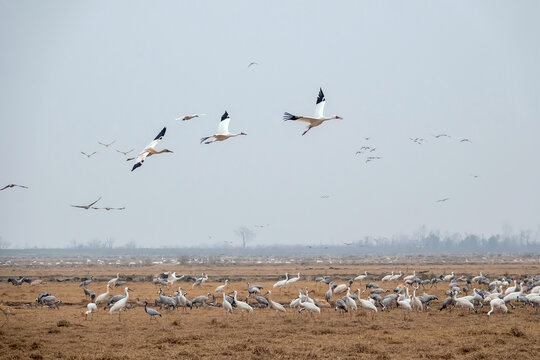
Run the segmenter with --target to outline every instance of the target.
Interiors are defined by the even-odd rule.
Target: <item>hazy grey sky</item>
[[[307,2],[144,1],[0,1],[0,148],[3,155],[0,184],[21,183],[31,188],[0,191],[0,236],[14,243],[43,246],[64,246],[72,240],[113,237],[118,245],[133,240],[141,246],[196,245],[230,241],[239,242],[233,231],[244,224],[257,231],[256,244],[285,243],[333,243],[356,240],[366,235],[383,236],[413,232],[421,226],[452,232],[497,233],[504,227],[537,229],[540,224],[540,177],[538,137],[540,133],[540,30],[538,1],[371,1]],[[305,123],[282,122],[283,111],[312,115],[319,86],[323,88],[327,100],[325,114],[345,117],[315,128],[302,138]],[[168,131],[159,146],[175,152],[152,157],[137,171],[115,149],[141,151],[165,125]],[[225,109],[231,115],[231,131],[249,134],[220,143],[200,145],[199,138],[213,134]],[[99,206],[126,206],[122,213],[75,209],[68,204],[87,204],[102,196]],[[365,164],[365,156],[354,155],[364,145],[374,146],[381,160]],[[174,121],[175,116],[201,111],[209,115],[188,122]],[[410,142],[410,137],[427,138],[423,146]],[[117,140],[109,149],[96,143]],[[79,152],[99,152],[89,160]],[[438,133],[449,133],[453,138],[433,138]],[[269,223],[269,227],[260,230],[253,225]],[[458,143],[465,136],[473,143]],[[254,60],[260,65],[246,68]]]

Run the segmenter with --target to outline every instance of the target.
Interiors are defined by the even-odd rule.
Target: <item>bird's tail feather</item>
[[[283,116],[283,120],[285,121],[292,120],[296,120],[300,117],[294,115],[287,112],[285,112]]]

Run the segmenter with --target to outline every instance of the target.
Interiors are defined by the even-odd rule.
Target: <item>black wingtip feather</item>
[[[131,171],[133,171],[137,168],[143,165],[141,164],[143,163],[138,162],[136,163],[135,163]]]
[[[325,97],[324,94],[322,90],[322,89],[321,87],[318,95],[316,104],[318,104],[324,101],[325,101]]]
[[[225,111],[221,118],[221,122],[222,121],[229,118],[229,115],[227,111]]]
[[[292,120],[296,120],[300,117],[294,115],[287,112],[285,112],[283,116],[283,120],[285,121]]]
[[[165,135],[166,129],[166,128],[165,126],[155,138],[154,140],[157,140],[161,138]]]

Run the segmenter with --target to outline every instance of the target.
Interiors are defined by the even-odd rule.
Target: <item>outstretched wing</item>
[[[164,127],[151,143],[146,147],[143,151],[149,148],[150,148],[154,149],[157,144],[161,141],[164,136],[166,131],[166,127]]]
[[[322,88],[321,87],[317,98],[315,110],[314,115],[315,118],[321,118],[325,115],[323,115],[325,103],[326,102],[324,94],[322,90]]]
[[[218,126],[217,135],[225,135],[229,133],[229,125],[230,119],[229,115],[227,111],[224,111],[226,112],[222,115],[221,120]]]

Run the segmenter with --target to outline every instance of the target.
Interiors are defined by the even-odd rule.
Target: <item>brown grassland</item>
[[[228,293],[236,289],[243,300],[247,295],[246,281],[260,284],[267,290],[287,272],[294,275],[301,272],[302,280],[283,290],[273,292],[273,300],[288,303],[297,296],[300,287],[309,287],[312,298],[323,298],[328,286],[313,282],[315,276],[327,275],[340,283],[364,271],[375,275],[369,279],[390,290],[402,282],[382,283],[379,275],[401,270],[406,274],[423,271],[424,278],[455,272],[457,277],[467,274],[475,276],[481,271],[492,279],[499,275],[516,276],[540,273],[538,261],[520,263],[447,263],[440,265],[412,261],[396,264],[325,263],[303,262],[287,264],[186,265],[77,267],[44,267],[8,266],[0,269],[0,300],[15,313],[7,320],[0,318],[0,359],[155,359],[159,358],[190,359],[216,358],[223,359],[328,359],[402,359],[415,358],[438,359],[518,359],[540,359],[540,312],[530,307],[518,307],[507,314],[496,312],[491,317],[485,316],[489,308],[478,309],[478,315],[463,309],[438,311],[448,283],[424,290],[439,297],[428,312],[408,313],[401,309],[373,314],[360,310],[356,313],[342,315],[333,309],[324,309],[320,315],[313,315],[288,308],[286,314],[258,308],[249,315],[234,309],[234,315],[227,315],[220,306],[188,310],[162,310],[163,317],[151,321],[142,307],[135,306],[122,313],[120,322],[118,315],[110,316],[101,305],[94,317],[84,320],[87,301],[77,280],[92,274],[97,279],[87,287],[99,294],[104,292],[107,280],[117,275],[134,278],[128,285],[133,289],[129,299],[149,300],[152,304],[158,289],[150,280],[152,275],[165,271],[196,275],[206,272],[210,278],[203,286],[192,290],[191,282],[179,281],[173,289],[164,291],[170,295],[180,284],[190,298],[211,292],[227,278],[231,281],[227,287]],[[47,291],[64,302],[58,310],[24,305],[35,302],[37,293]],[[49,280],[46,284],[38,286],[23,285],[16,287],[7,282],[7,277],[21,275]],[[121,288],[115,288],[112,294],[122,294]],[[52,279],[68,279],[72,281],[59,282]],[[363,285],[353,283],[353,290]]]

